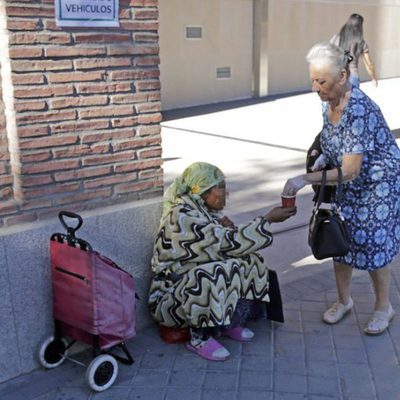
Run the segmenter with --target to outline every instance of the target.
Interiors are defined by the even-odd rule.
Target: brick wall
[[[4,97],[4,105],[7,110],[7,137],[1,121],[4,115],[0,115],[0,227],[43,219],[55,215],[60,209],[81,210],[161,195],[162,187],[160,120],[160,99],[158,29],[158,0],[120,0],[120,28],[60,28],[55,25],[54,0],[7,0],[3,9],[7,25],[5,31],[9,44],[7,54],[1,56],[3,85],[12,86],[12,96]],[[5,82],[8,67],[10,82]],[[9,152],[12,156],[9,163]]]

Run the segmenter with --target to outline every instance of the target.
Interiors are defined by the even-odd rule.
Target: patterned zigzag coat
[[[152,261],[152,270],[154,274],[150,289],[149,306],[155,320],[166,326],[188,326],[199,328],[229,325],[239,298],[269,302],[268,289],[268,270],[257,251],[272,244],[272,235],[268,230],[269,224],[264,218],[258,217],[246,224],[241,224],[235,229],[223,227],[216,218],[184,194],[178,204],[173,207],[163,223],[156,239]]]

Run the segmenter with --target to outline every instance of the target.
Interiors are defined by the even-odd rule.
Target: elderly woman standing
[[[400,151],[392,134],[378,106],[359,89],[349,83],[348,57],[340,47],[329,43],[321,43],[314,46],[307,55],[312,83],[312,90],[318,94],[322,101],[323,115],[323,129],[321,135],[321,146],[323,153],[316,162],[321,169],[324,160],[335,168],[341,167],[344,176],[342,211],[351,236],[349,253],[343,257],[334,258],[334,268],[339,299],[323,315],[323,321],[329,324],[337,323],[352,309],[351,286],[352,268],[368,271],[372,280],[375,293],[375,311],[364,330],[366,334],[377,335],[385,331],[395,314],[389,300],[390,268],[389,264],[399,251],[400,235]],[[318,171],[298,176],[288,180],[284,188],[284,194],[294,194],[304,186],[310,184],[320,184],[323,174]],[[338,169],[332,169],[327,172],[328,183],[335,185],[338,181]]]
[[[159,233],[156,239],[152,261],[152,270],[154,274],[150,290],[149,304],[153,317],[161,324],[168,327],[190,327],[191,339],[187,345],[188,349],[209,360],[224,360],[229,356],[229,352],[211,336],[220,333],[235,340],[248,341],[253,337],[253,332],[243,326],[248,319],[256,316],[261,302],[269,302],[268,270],[257,251],[272,244],[272,235],[269,231],[270,223],[283,221],[296,213],[296,209],[278,207],[246,224],[235,227],[229,219],[219,214],[225,205],[226,196],[225,177],[217,167],[203,162],[197,162],[186,168],[182,176],[169,187],[164,196],[164,206]]]

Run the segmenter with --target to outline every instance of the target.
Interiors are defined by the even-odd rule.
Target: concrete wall
[[[308,66],[305,61],[305,56],[312,45],[319,41],[328,40],[340,29],[350,15],[355,12],[364,16],[364,36],[370,47],[371,57],[375,65],[378,79],[400,76],[400,31],[398,22],[400,18],[400,0],[375,0],[355,1],[339,0],[333,1],[329,0],[268,0],[269,5],[268,14],[268,94],[274,94],[309,89]],[[361,60],[360,61],[361,80],[369,80],[368,75]]]
[[[168,109],[191,105],[209,103],[233,99],[250,97],[252,93],[252,6],[252,1],[246,0],[159,0],[160,24],[159,30],[160,38],[160,69],[162,84],[161,96],[163,109]],[[185,32],[186,26],[201,26],[203,30],[203,39],[186,39]],[[231,67],[232,75],[231,79],[216,79],[216,67]]]
[[[312,45],[320,41],[329,40],[341,27],[352,13],[357,12],[365,17],[364,30],[366,39],[370,47],[370,53],[376,68],[378,79],[400,76],[400,0],[394,0],[242,0],[160,0],[160,41],[162,100],[163,109],[196,105],[239,98],[308,90],[310,86],[305,56]],[[204,26],[204,40],[185,40],[185,26],[190,24]],[[215,66],[232,66],[232,80],[215,80]],[[360,62],[361,80],[369,79],[363,64]]]
[[[42,340],[53,333],[51,280],[50,275],[49,240],[52,233],[64,231],[57,218],[42,223],[18,228],[2,229],[0,236],[0,317],[1,324],[0,335],[0,382],[30,371],[40,366],[37,361],[38,347]],[[137,329],[141,330],[153,323],[147,308],[147,299],[150,276],[150,261],[155,234],[157,230],[161,213],[161,203],[158,199],[134,202],[123,206],[105,208],[81,213],[84,220],[82,227],[76,235],[86,240],[97,250],[114,261],[133,275],[136,281],[139,295],[137,319]]]

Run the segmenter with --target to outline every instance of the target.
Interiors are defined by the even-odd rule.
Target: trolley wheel
[[[95,391],[100,392],[105,390],[109,388],[114,382],[117,376],[118,372],[118,366],[117,362],[115,358],[108,354],[101,354],[93,359],[89,365],[86,372],[86,379],[91,389]]]
[[[56,339],[55,340],[54,336],[50,336],[44,341],[40,347],[39,352],[39,361],[42,366],[49,369],[57,367],[62,364],[65,360],[67,353],[67,349],[68,343],[64,338]]]

